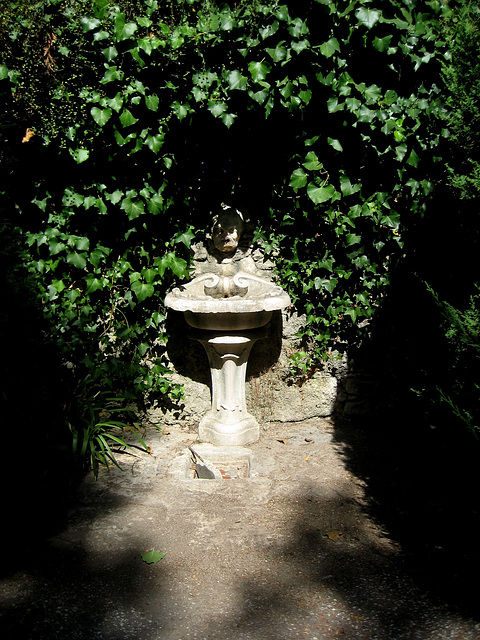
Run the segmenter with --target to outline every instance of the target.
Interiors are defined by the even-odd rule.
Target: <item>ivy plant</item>
[[[207,226],[209,211],[223,200],[245,206],[258,224],[254,241],[276,260],[279,279],[291,295],[293,307],[306,318],[299,336],[302,346],[294,361],[304,370],[358,337],[386,291],[393,265],[405,253],[405,233],[413,216],[419,216],[432,189],[431,172],[442,130],[438,123],[442,110],[437,72],[448,51],[439,34],[440,21],[448,8],[438,0],[311,0],[300,3],[272,0],[217,4],[212,0],[184,0],[132,2],[44,0],[36,10],[41,24],[15,18],[2,27],[6,55],[0,67],[0,82],[9,84],[12,97],[8,114],[21,119],[32,134],[24,145],[33,175],[26,191],[17,168],[9,189],[20,215],[25,260],[35,277],[52,334],[81,387],[86,379],[92,394],[109,388],[129,401],[150,396],[170,402],[180,399],[182,390],[169,382],[163,298],[168,287],[189,277],[190,244]],[[41,82],[28,71],[41,69]]]

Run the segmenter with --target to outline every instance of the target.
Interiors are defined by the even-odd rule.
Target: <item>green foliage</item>
[[[75,410],[71,407],[68,413],[70,422],[69,426],[72,433],[73,449],[74,454],[78,454],[80,458],[88,460],[96,477],[98,474],[99,464],[108,467],[111,463],[121,468],[114,453],[136,448],[149,452],[148,448],[143,439],[140,427],[135,422],[135,412],[124,405],[124,398],[112,398],[98,391],[96,398],[92,398],[90,394],[86,393],[77,398]],[[127,432],[134,435],[138,444],[133,444],[125,439]],[[128,423],[123,420],[130,418]],[[83,385],[84,389],[88,385]]]
[[[456,309],[450,304],[440,299],[437,293],[429,289],[441,311],[443,319],[443,327],[449,348],[450,364],[446,378],[437,389],[440,400],[448,406],[453,415],[463,422],[477,438],[480,432],[480,294],[480,288],[476,286],[477,293],[471,295],[469,306],[463,310]]]
[[[442,156],[446,158],[444,182],[427,217],[426,226],[430,240],[436,244],[439,260],[433,260],[430,268],[424,264],[415,270],[429,283],[428,288],[440,309],[443,329],[446,341],[445,371],[433,370],[427,376],[422,398],[432,407],[448,405],[452,413],[474,433],[478,433],[480,415],[478,402],[480,381],[478,375],[479,339],[478,255],[480,244],[480,234],[477,220],[480,200],[480,12],[476,2],[462,0],[451,4],[451,10],[442,23],[443,34],[449,48],[448,55],[442,63],[443,93],[445,104],[442,118],[445,126],[446,137],[443,143]],[[445,350],[445,345],[439,343],[438,350]],[[457,253],[462,254],[460,259],[455,257]]]
[[[404,250],[403,230],[412,215],[420,215],[431,189],[430,166],[441,133],[436,121],[442,110],[437,82],[439,63],[447,50],[438,35],[445,4],[436,1],[398,0],[372,2],[321,0],[300,3],[272,1],[217,4],[209,0],[127,2],[43,0],[23,15],[13,14],[1,27],[6,54],[0,69],[1,83],[8,83],[13,94],[7,115],[37,133],[25,146],[33,178],[26,190],[17,171],[11,187],[25,241],[23,258],[37,279],[39,295],[56,341],[78,380],[87,380],[91,397],[107,389],[128,399],[153,395],[179,399],[181,391],[169,382],[166,364],[163,297],[171,283],[189,277],[189,244],[207,224],[209,210],[223,200],[246,206],[259,222],[255,241],[276,258],[279,277],[290,293],[295,307],[306,316],[299,367],[306,371],[308,358],[319,360],[359,336],[363,321],[370,319],[388,284],[392,267]]]
[[[445,33],[450,45],[451,59],[444,63],[443,73],[447,95],[446,104],[448,108],[447,125],[449,130],[451,147],[453,152],[447,165],[451,185],[462,200],[469,200],[480,197],[480,11],[477,3],[466,0],[457,3],[445,25]]]

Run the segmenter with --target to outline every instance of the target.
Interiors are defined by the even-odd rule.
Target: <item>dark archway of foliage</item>
[[[409,250],[404,244],[434,186],[444,110],[440,93],[440,68],[448,50],[441,28],[447,10],[443,2],[413,0],[273,2],[214,3],[207,0],[130,2],[45,0],[6,14],[1,32],[4,55],[0,78],[8,104],[2,120],[3,156],[9,158],[8,195],[22,258],[35,280],[52,336],[75,374],[81,405],[95,410],[73,412],[69,420],[81,443],[90,440],[103,405],[88,400],[106,392],[131,400],[153,395],[178,400],[182,391],[170,383],[165,351],[163,298],[170,284],[188,277],[191,241],[203,234],[212,208],[222,201],[235,203],[258,221],[255,241],[275,258],[280,279],[291,295],[295,309],[307,318],[301,337],[303,346],[292,363],[306,374],[311,366],[357,340],[385,294],[394,265]]]

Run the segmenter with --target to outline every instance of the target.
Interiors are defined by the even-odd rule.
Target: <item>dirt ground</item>
[[[68,501],[69,509],[46,517],[41,495],[25,489],[18,507],[22,536],[13,525],[2,550],[4,558],[0,584],[0,637],[5,640],[175,640],[202,639],[265,640],[284,639],[475,640],[480,638],[480,610],[475,612],[475,589],[462,589],[474,567],[471,545],[460,542],[475,532],[465,510],[465,496],[454,504],[449,501],[450,492],[458,496],[458,481],[447,478],[456,465],[444,466],[452,452],[439,443],[437,451],[405,438],[387,439],[385,430],[369,431],[354,423],[340,425],[324,418],[297,423],[262,425],[260,441],[219,459],[197,439],[195,430],[178,426],[147,434],[152,454],[121,455],[123,469],[102,470],[97,481],[91,475],[84,478]],[[211,480],[194,478],[189,447],[211,460],[226,478]],[[147,564],[141,556],[148,549],[166,554],[159,562]],[[435,458],[425,462],[426,453]]]

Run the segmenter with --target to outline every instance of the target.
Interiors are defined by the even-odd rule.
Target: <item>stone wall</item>
[[[247,372],[246,395],[248,411],[261,423],[270,422],[294,422],[316,417],[327,417],[339,410],[344,410],[348,414],[363,412],[361,394],[356,377],[350,374],[346,358],[333,360],[307,378],[297,381],[290,374],[291,366],[289,356],[299,348],[296,334],[303,319],[288,310],[284,313],[276,312],[266,329],[265,337],[255,343],[250,356]],[[206,354],[201,344],[194,339],[195,331],[188,326],[181,313],[169,312],[167,328],[169,335],[168,353],[174,373],[171,377],[172,382],[183,384],[185,388],[185,397],[178,407],[155,406],[150,410],[150,417],[154,423],[172,424],[179,423],[195,426],[210,407],[210,373]]]
[[[362,413],[364,409],[357,379],[349,370],[346,357],[332,360],[305,379],[297,380],[290,375],[291,363],[289,357],[300,349],[296,335],[303,321],[291,308],[281,312],[275,312],[270,323],[265,327],[265,336],[254,344],[249,360],[246,383],[247,410],[261,423],[270,422],[292,422],[318,417],[327,417],[340,410],[348,414]],[[195,426],[210,407],[210,373],[206,354],[201,344],[195,340],[195,330],[187,325],[182,313],[169,310],[167,317],[168,355],[174,373],[171,377],[172,382],[184,385],[186,397],[177,407],[170,407],[159,404],[150,410],[150,417],[153,423],[172,424],[178,422]],[[259,249],[252,249],[246,237],[243,244],[239,246],[234,259],[250,272],[268,280],[274,280],[274,264],[265,258]],[[211,271],[214,264],[207,242],[194,245],[194,276]]]

